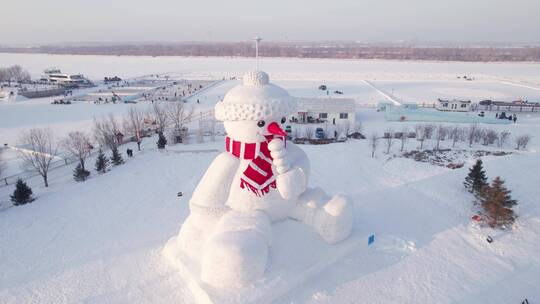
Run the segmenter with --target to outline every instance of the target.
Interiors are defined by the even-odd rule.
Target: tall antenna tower
[[[263,39],[257,36],[256,37],[252,39],[255,41],[255,49],[256,67],[256,71],[260,70],[259,69],[259,58],[258,54],[260,53],[258,51],[259,43]]]

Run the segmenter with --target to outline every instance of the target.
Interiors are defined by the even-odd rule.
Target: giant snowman
[[[264,276],[268,262],[272,257],[273,223],[290,219],[300,221],[311,227],[326,243],[335,244],[347,238],[351,231],[353,221],[351,204],[344,195],[330,197],[320,188],[308,188],[310,169],[309,160],[304,152],[292,143],[286,141],[286,135],[282,126],[295,108],[295,102],[285,90],[269,82],[269,76],[264,71],[248,72],[243,78],[243,83],[231,89],[215,107],[215,118],[223,122],[226,131],[225,150],[214,159],[196,188],[189,203],[190,214],[182,226],[174,245],[189,261],[198,261],[199,279],[213,288],[219,289],[244,286]]]

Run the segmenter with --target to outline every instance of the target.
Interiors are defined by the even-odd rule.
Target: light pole
[[[260,70],[259,69],[259,65],[258,52],[258,47],[259,43],[262,39],[262,38],[258,37],[258,36],[252,39],[255,41],[256,61],[256,71]]]

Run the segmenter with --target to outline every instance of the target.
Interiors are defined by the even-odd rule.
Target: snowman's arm
[[[302,169],[305,175],[306,181],[306,185],[310,174],[310,163],[308,158],[305,152],[293,143],[287,142],[286,151],[290,158],[291,159],[290,164],[291,169],[298,168]]]
[[[214,159],[197,186],[190,201],[190,207],[192,214],[197,213],[203,215],[221,216],[229,208],[225,206],[229,193],[233,179],[239,165],[239,160],[225,151]]]
[[[310,166],[309,161],[305,152],[292,143],[287,143],[286,147],[280,141],[275,141],[271,146],[271,153],[278,172],[276,179],[278,190],[283,198],[290,199],[297,197],[305,191],[307,186],[310,172]]]

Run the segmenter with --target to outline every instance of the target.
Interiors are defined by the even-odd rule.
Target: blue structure
[[[375,235],[373,234],[374,235],[370,235],[368,239],[368,246],[374,243],[375,239]]]
[[[499,124],[508,124],[513,123],[509,120],[505,119],[496,119],[493,115],[485,116],[479,116],[477,112],[461,112],[439,111],[432,109],[421,108],[415,109],[407,108],[402,106],[400,107],[395,106],[386,109],[385,114],[385,119],[388,121],[401,121],[424,122],[436,122],[459,123],[476,123]]]

